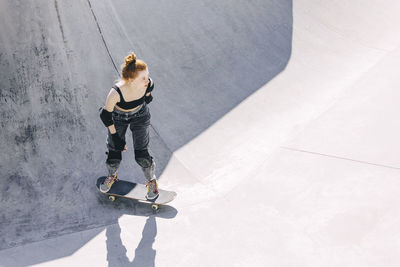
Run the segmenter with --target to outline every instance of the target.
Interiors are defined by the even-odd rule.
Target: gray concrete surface
[[[300,0],[293,3],[289,1],[203,1],[190,3],[181,1],[150,1],[133,3],[126,1],[76,1],[72,3],[39,1],[1,2],[1,54],[0,58],[2,134],[1,182],[1,266],[64,266],[89,264],[99,266],[399,266],[400,234],[399,184],[397,98],[400,37],[398,33],[400,4],[395,1],[368,0],[348,3]],[[94,180],[103,173],[105,131],[98,118],[97,111],[114,79],[123,56],[131,49],[149,63],[151,76],[156,80],[155,99],[151,106],[152,117],[151,150],[159,164],[157,170],[161,187],[176,191],[179,197],[154,215],[145,205],[122,200],[112,204],[95,192]],[[125,155],[120,174],[141,182],[140,170],[135,166],[131,149]]]
[[[2,119],[1,166],[3,181],[0,189],[3,209],[0,231],[1,249],[76,231],[115,223],[123,209],[103,210],[93,188],[96,178],[105,173],[105,129],[98,117],[98,109],[103,105],[107,94],[118,74],[124,56],[132,50],[149,64],[150,74],[156,84],[154,95],[155,100],[151,103],[152,123],[151,151],[157,161],[158,175],[162,173],[172,153],[191,140],[284,69],[290,56],[292,23],[291,1],[277,1],[234,4],[228,1],[160,1],[140,1],[134,4],[130,1],[85,1],[1,1],[1,115]],[[144,182],[141,172],[134,161],[131,150],[124,155],[119,177],[130,180]]]

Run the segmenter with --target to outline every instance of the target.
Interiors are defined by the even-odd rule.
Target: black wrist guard
[[[102,108],[101,110],[102,110],[100,114],[100,117],[105,126],[108,127],[114,124],[114,122],[112,116],[112,112],[108,112],[106,109]]]

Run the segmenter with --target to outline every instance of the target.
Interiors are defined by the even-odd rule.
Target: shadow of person
[[[126,254],[127,251],[125,247],[122,243],[121,236],[120,238],[121,230],[119,224],[115,224],[115,225],[108,226],[106,229],[106,233],[107,259],[110,267],[113,266],[132,266],[131,261],[130,263],[129,259]]]
[[[147,220],[142,233],[142,238],[138,246],[135,251],[135,256],[133,262],[133,266],[155,266],[155,261],[156,251],[152,247],[156,237],[157,233],[157,228],[155,216],[150,216]]]
[[[142,238],[135,250],[134,258],[132,263],[126,255],[127,251],[126,247],[122,244],[121,235],[121,227],[117,224],[107,227],[106,232],[107,242],[107,259],[109,267],[120,266],[142,266],[146,267],[155,266],[155,260],[156,252],[152,247],[156,237],[157,233],[157,228],[155,216],[149,216],[143,229],[142,234]]]

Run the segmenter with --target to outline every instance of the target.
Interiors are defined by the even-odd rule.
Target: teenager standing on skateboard
[[[136,56],[133,52],[125,57],[125,63],[121,66],[122,70],[122,77],[111,89],[106,100],[105,107],[101,109],[100,117],[103,123],[108,129],[107,145],[108,149],[106,164],[108,171],[108,176],[100,187],[101,192],[107,192],[117,178],[117,173],[122,157],[122,152],[127,150],[125,139],[125,135],[128,127],[132,131],[135,159],[142,169],[147,181],[148,192],[146,196],[150,201],[158,197],[158,187],[155,172],[155,163],[152,156],[148,152],[150,120],[151,116],[147,105],[152,101],[152,97],[151,92],[154,87],[154,83],[149,77],[149,72],[146,63],[141,59],[136,60]]]

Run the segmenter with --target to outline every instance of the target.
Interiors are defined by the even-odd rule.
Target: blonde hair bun
[[[136,56],[134,52],[132,52],[124,58],[124,62],[121,67],[122,73],[122,78],[125,79],[135,79],[140,71],[145,70],[147,69],[147,65],[144,61],[140,59],[136,59]]]
[[[135,56],[134,52],[132,52],[127,56],[125,58],[125,64],[126,66],[132,63],[132,62],[135,63],[136,61],[136,54]]]

